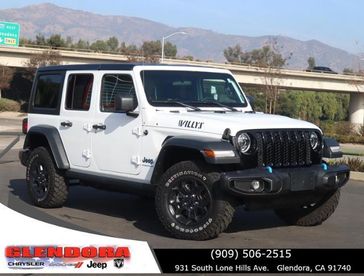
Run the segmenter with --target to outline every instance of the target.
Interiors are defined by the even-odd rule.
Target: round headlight
[[[310,144],[312,149],[315,150],[318,148],[319,143],[319,139],[317,134],[315,133],[317,132],[311,132],[310,135]]]
[[[251,140],[250,136],[246,133],[242,133],[238,136],[237,141],[237,142],[240,152],[242,153],[246,153],[250,150],[251,146]]]

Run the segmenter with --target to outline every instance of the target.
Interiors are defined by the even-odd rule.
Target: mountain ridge
[[[288,57],[292,52],[292,57],[288,62],[287,68],[303,69],[307,68],[307,60],[309,56],[314,56],[317,65],[329,66],[334,70],[341,72],[345,68],[352,68],[356,70],[362,66],[359,56],[347,52],[341,49],[333,47],[314,39],[303,41],[285,36],[268,35],[255,37],[251,36],[224,34],[210,30],[194,27],[174,27],[147,19],[120,15],[103,15],[92,12],[72,9],[61,7],[51,3],[44,3],[17,8],[0,10],[0,20],[21,23],[21,36],[27,38],[33,38],[39,33],[47,36],[57,33],[65,37],[70,36],[75,41],[82,39],[92,42],[98,39],[106,39],[115,35],[119,40],[127,43],[140,45],[143,41],[160,39],[164,36],[177,31],[184,31],[188,35],[176,35],[167,40],[177,45],[179,56],[190,55],[197,59],[224,62],[223,50],[229,46],[240,44],[243,50],[247,51],[270,44],[274,41],[283,57]]]

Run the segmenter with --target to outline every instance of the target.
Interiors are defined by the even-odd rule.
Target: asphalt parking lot
[[[0,202],[19,212],[47,222],[79,230],[123,238],[148,241],[152,248],[200,248],[223,247],[256,247],[279,248],[283,247],[296,248],[364,248],[364,242],[364,182],[350,181],[342,190],[341,202],[334,215],[321,225],[314,227],[305,227],[287,226],[271,211],[263,211],[247,212],[240,208],[236,212],[232,222],[228,229],[216,239],[200,242],[178,240],[170,237],[160,224],[154,210],[153,200],[126,194],[102,191],[92,188],[77,186],[71,187],[69,199],[63,208],[53,209],[43,209],[32,206],[27,195],[25,181],[25,168],[21,166],[17,158],[17,153],[21,145],[21,141],[0,159]],[[13,140],[16,136],[0,136],[0,152]]]

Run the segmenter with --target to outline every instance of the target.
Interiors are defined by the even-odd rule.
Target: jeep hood
[[[152,125],[162,127],[196,132],[201,132],[221,135],[226,128],[230,128],[233,137],[239,130],[268,129],[319,129],[318,127],[311,123],[304,121],[290,118],[284,116],[259,113],[225,112],[227,113],[205,112],[183,112],[179,113],[163,112],[156,112],[155,122],[150,122]]]

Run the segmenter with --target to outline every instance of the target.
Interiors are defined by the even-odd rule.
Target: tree
[[[95,42],[91,44],[90,49],[97,52],[104,52],[108,50],[108,46],[106,42],[102,40],[99,40],[95,41]]]
[[[263,47],[259,49],[255,49],[249,52],[241,53],[240,58],[241,62],[244,63],[256,66],[263,67],[268,67],[281,68],[285,65],[286,61],[286,59],[282,57],[283,56],[279,53],[278,53],[273,49],[269,46],[263,46]]]
[[[116,52],[119,46],[119,42],[117,38],[114,36],[112,37],[111,37],[106,41],[107,47],[108,45],[108,50],[111,51]]]
[[[349,68],[344,68],[343,70],[343,74],[347,75],[354,74],[354,73],[353,69]]]
[[[89,49],[90,47],[90,46],[89,42],[81,39],[80,38],[76,44],[74,44],[74,48],[79,49]]]
[[[160,39],[155,41],[146,41],[142,43],[141,50],[142,52],[145,57],[160,56],[161,54],[162,47]]]
[[[307,69],[312,69],[314,68],[316,64],[315,62],[315,58],[311,56],[307,59],[308,67]]]
[[[242,52],[241,48],[239,44],[234,45],[236,46],[226,48],[224,51],[224,56],[228,62],[233,63],[241,63],[241,57],[243,53]]]
[[[36,45],[40,45],[43,46],[47,44],[46,40],[44,36],[45,35],[37,34],[36,37],[35,43]]]
[[[141,48],[141,52],[145,59],[151,62],[158,62],[161,55],[162,49],[162,45],[160,40],[155,40],[157,41],[146,41],[142,44]],[[168,57],[172,58],[176,57],[177,51],[177,46],[169,42],[166,42],[164,48],[164,52],[166,57]]]
[[[176,45],[173,44],[169,42],[166,42],[165,45],[164,49],[164,53],[167,58],[175,58],[177,54],[177,49]]]
[[[22,37],[21,39],[20,37],[19,44],[21,46],[31,45],[33,44],[31,39],[29,39]]]
[[[194,59],[194,57],[190,55],[185,56],[181,57],[181,59],[191,61],[195,60]]]
[[[236,45],[232,47],[229,47],[224,50],[224,55],[226,59],[230,62],[237,62],[244,63],[256,66],[261,67],[261,70],[264,70],[264,76],[262,77],[264,85],[265,101],[265,105],[264,110],[268,113],[276,113],[276,106],[278,98],[279,90],[278,88],[280,79],[280,70],[286,63],[288,59],[290,59],[292,54],[290,54],[288,58],[283,58],[277,49],[277,44],[278,43],[274,42],[270,45],[266,45],[261,48],[246,52],[242,52],[240,45]]]
[[[66,47],[66,41],[62,38],[60,34],[54,34],[56,35],[52,35],[47,39],[47,43],[46,44],[52,48],[55,48]]]
[[[162,48],[161,41],[159,40],[155,40],[157,41],[144,41],[140,49],[140,55],[143,56],[143,60],[149,62],[153,63],[157,63],[159,62],[159,58],[161,54]],[[133,57],[134,60],[136,58],[137,60],[140,58],[136,57]]]
[[[46,50],[41,53],[33,56],[32,56],[26,64],[26,65],[32,73],[34,73],[38,67],[48,66],[53,65],[59,65],[61,61],[61,56],[58,51],[50,50]]]
[[[0,66],[0,97],[1,99],[1,94],[2,90],[9,88],[9,87],[14,75],[14,69],[8,67],[2,66]]]
[[[283,115],[295,118],[316,122],[324,120],[331,120],[342,121],[347,119],[348,115],[349,95],[343,94],[324,92],[300,91],[287,91],[281,95],[279,103],[277,107],[277,113]]]
[[[68,36],[66,38],[65,45],[66,47],[71,48],[73,46],[73,42],[72,37]]]
[[[118,51],[119,52],[124,55],[139,55],[139,51],[137,46],[134,44],[126,45],[125,41],[120,44],[120,48],[119,46]]]

